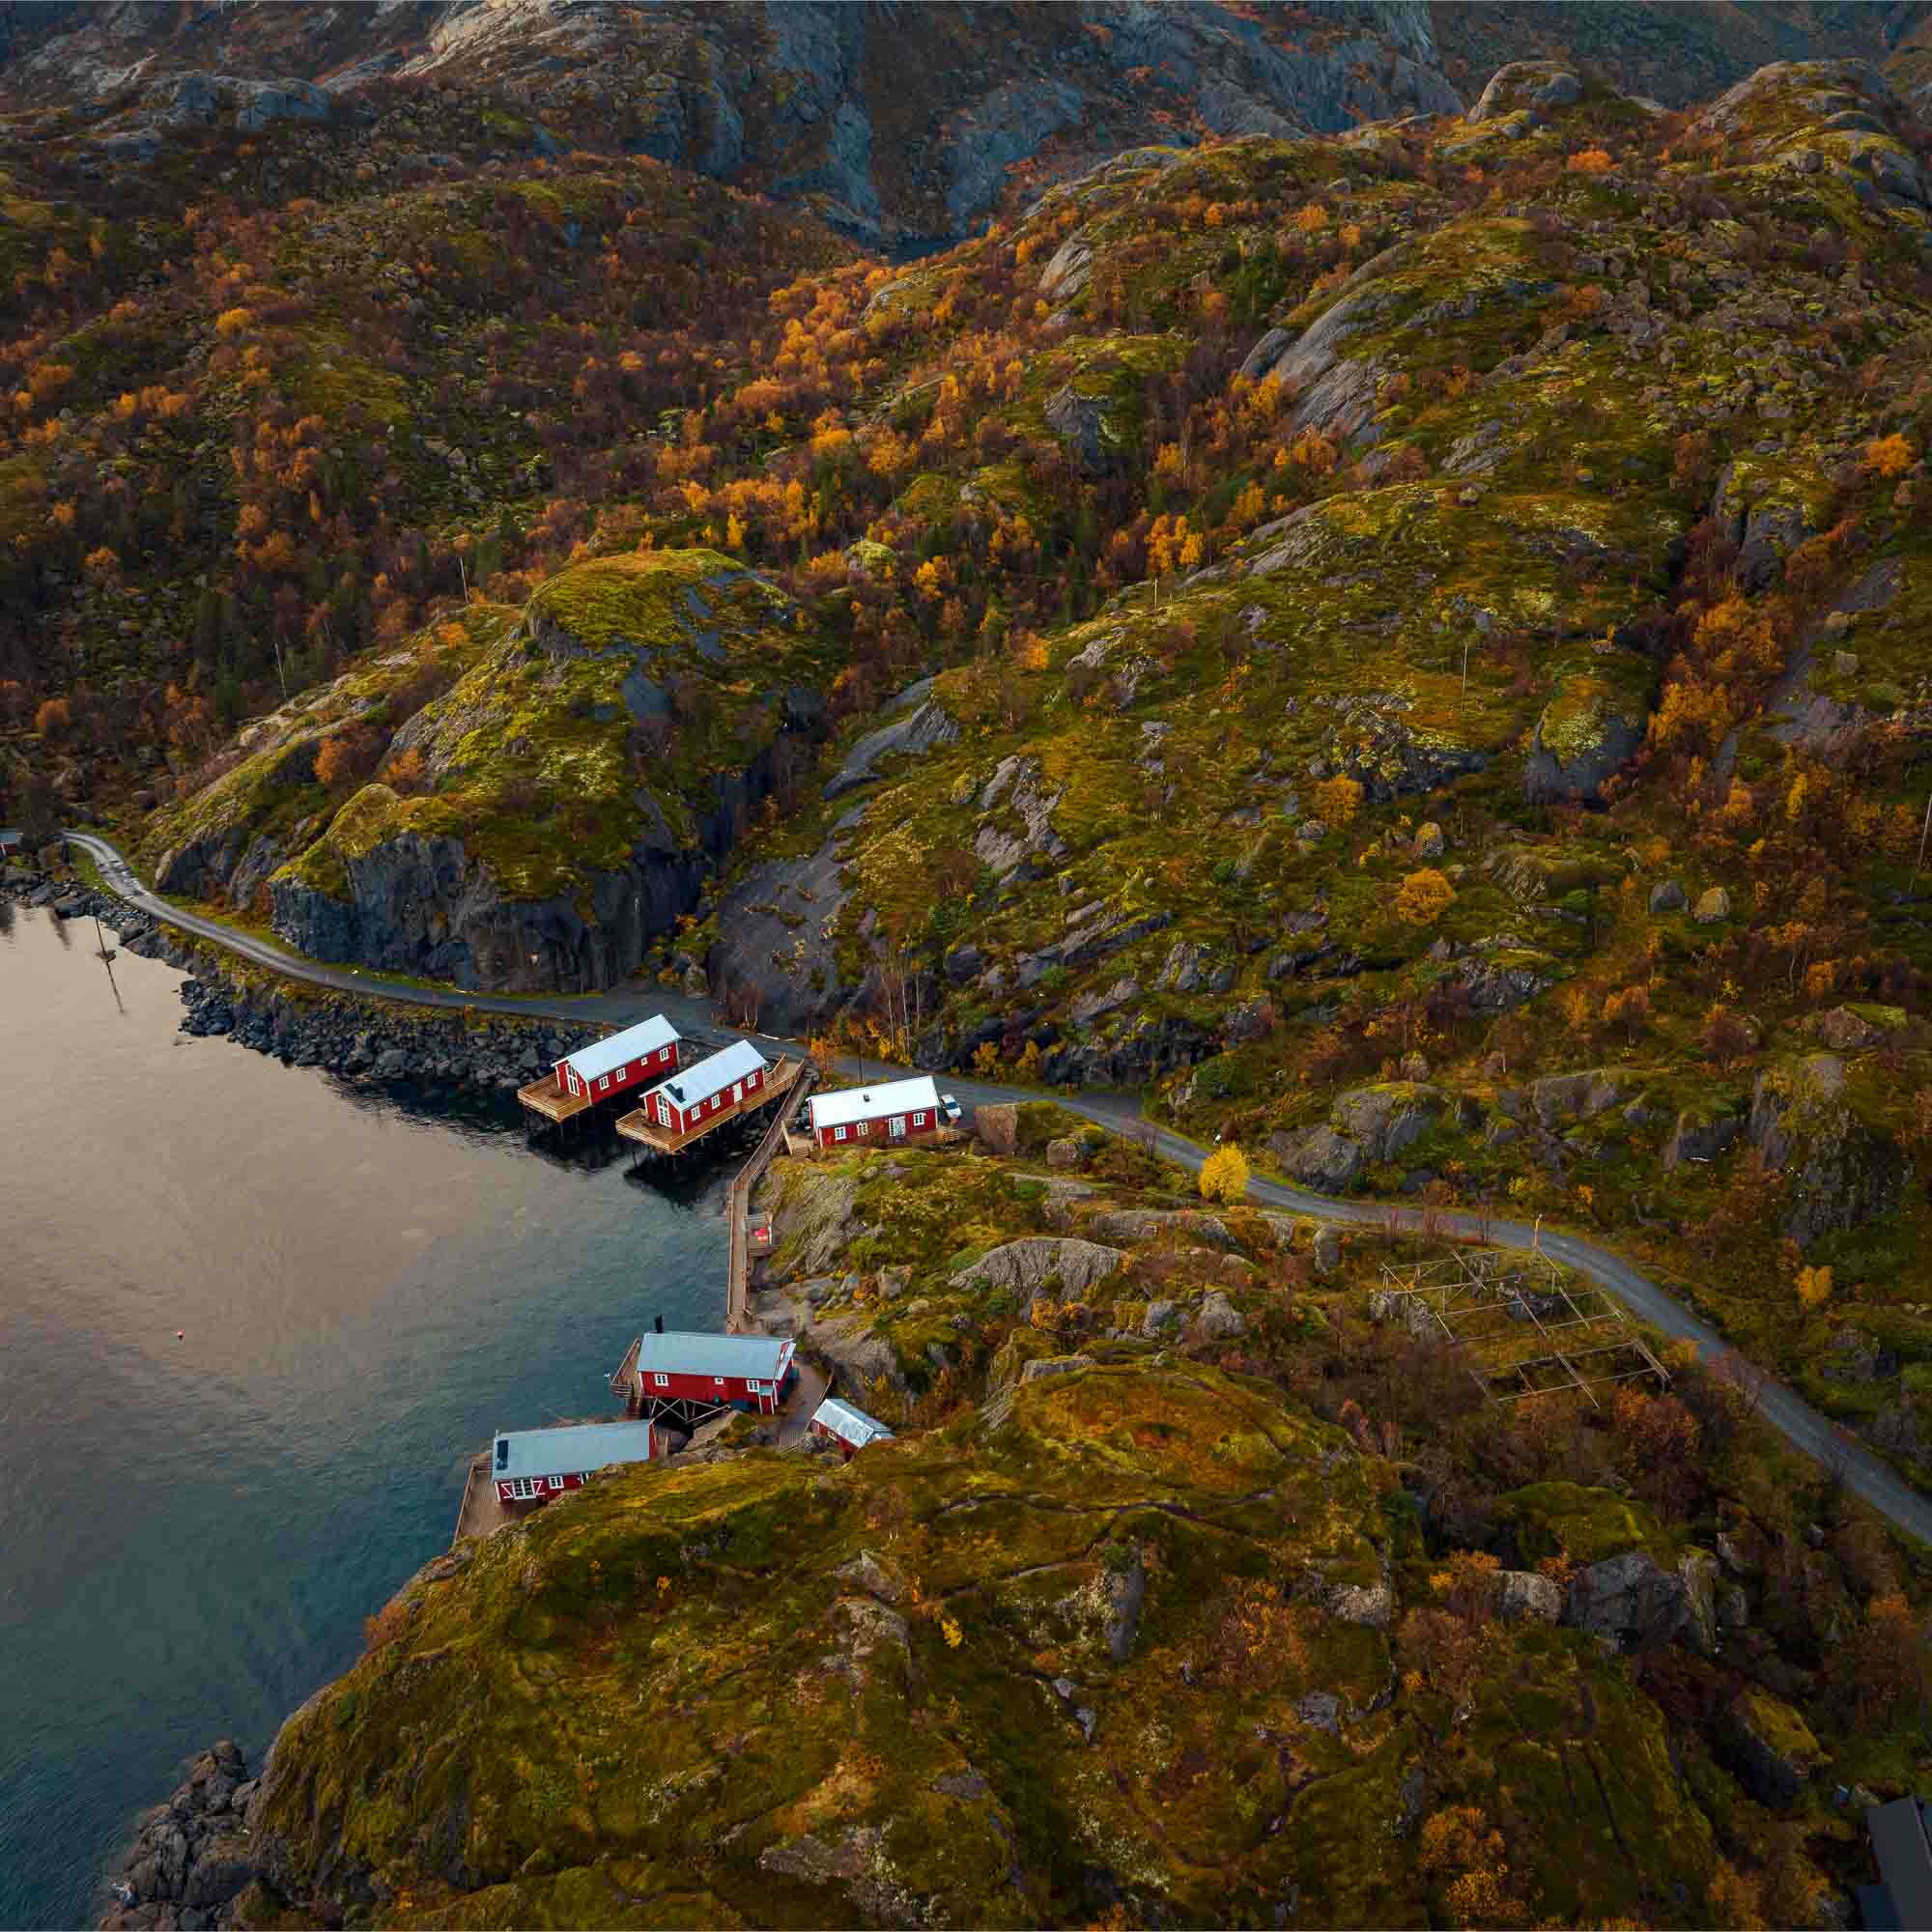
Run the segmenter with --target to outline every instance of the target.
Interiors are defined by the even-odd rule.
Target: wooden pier
[[[790,1148],[786,1124],[790,1105],[781,1108],[753,1151],[731,1183],[726,1202],[729,1236],[726,1316],[726,1332],[739,1333],[755,1329],[749,1316],[749,1279],[752,1244],[749,1221],[751,1192],[781,1145]],[[809,1062],[800,1062],[787,1084],[787,1097],[803,1098],[813,1083],[816,1073]]]
[[[589,1092],[574,1094],[558,1088],[554,1071],[519,1089],[517,1094],[520,1104],[529,1113],[554,1125],[561,1125],[586,1112],[596,1103]]]
[[[677,1132],[650,1119],[643,1107],[637,1108],[619,1118],[615,1124],[617,1134],[659,1155],[673,1155],[682,1152],[716,1130],[758,1111],[775,1101],[786,1102],[805,1070],[806,1061],[781,1058],[762,1087],[746,1094],[742,1100],[704,1120],[700,1124],[685,1132]]]

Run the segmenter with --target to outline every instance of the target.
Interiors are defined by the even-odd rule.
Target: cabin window
[[[596,1083],[598,1091],[603,1091],[608,1087],[609,1081],[608,1076],[601,1076]]]
[[[722,1377],[714,1377],[714,1385],[722,1387],[725,1379]]]
[[[742,1100],[744,1092],[744,1085],[742,1081],[734,1084],[732,1092],[732,1099],[734,1104]]]
[[[868,1122],[862,1122],[857,1124],[856,1131],[858,1137],[865,1138],[868,1136]]]
[[[750,1380],[747,1385],[750,1392],[755,1394],[761,1394],[765,1392],[766,1386],[762,1381]]]
[[[660,1388],[668,1387],[668,1376],[665,1374],[654,1374],[653,1378],[654,1385]]]
[[[554,1492],[562,1491],[565,1486],[566,1478],[561,1475],[553,1475],[548,1480],[550,1490]]]
[[[660,1063],[668,1062],[670,1056],[670,1048],[668,1046],[660,1050],[658,1057]]]
[[[916,1127],[923,1125],[925,1122],[925,1116],[923,1111],[912,1114],[912,1124]]]
[[[847,1131],[846,1126],[840,1125],[835,1129],[837,1141],[844,1141],[847,1137]]]

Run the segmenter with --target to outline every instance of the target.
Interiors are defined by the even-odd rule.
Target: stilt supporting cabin
[[[690,1430],[728,1407],[763,1415],[777,1414],[793,1380],[793,1340],[765,1335],[735,1335],[690,1331],[664,1331],[660,1323],[632,1344],[611,1381],[612,1391],[629,1413]]]

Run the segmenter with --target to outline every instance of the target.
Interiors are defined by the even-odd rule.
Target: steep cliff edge
[[[161,890],[269,900],[275,931],[309,955],[498,990],[591,990],[619,981],[637,968],[647,943],[686,914],[821,718],[820,684],[830,681],[827,642],[801,609],[758,576],[713,551],[625,553],[582,562],[545,582],[522,612],[475,606],[407,651],[301,699],[250,730],[251,755],[201,794],[158,816],[147,838]],[[419,703],[423,675],[445,687]]]

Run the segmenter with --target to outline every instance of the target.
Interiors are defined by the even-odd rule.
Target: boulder
[[[1344,1092],[1331,1105],[1330,1125],[1358,1142],[1367,1162],[1390,1161],[1432,1129],[1447,1102],[1439,1090],[1413,1082],[1402,1081]]]
[[[1841,1006],[1814,1018],[1810,1030],[1823,1044],[1836,1053],[1870,1049],[1882,1045],[1893,1031],[1905,1025],[1907,1016],[1901,1008]]]
[[[1145,1312],[1142,1324],[1142,1334],[1151,1339],[1158,1338],[1178,1325],[1179,1318],[1178,1303],[1171,1299],[1163,1298],[1151,1301]]]
[[[1080,1353],[1070,1355],[1039,1358],[1027,1362],[1021,1370],[1018,1378],[1021,1385],[1074,1373],[1093,1366],[1095,1358]]]
[[[1715,1649],[1714,1559],[1705,1558],[1713,1574],[1708,1577],[1686,1557],[1687,1568],[1674,1572],[1662,1569],[1646,1550],[1633,1549],[1579,1569],[1571,1582],[1561,1621],[1566,1625],[1622,1644],[1662,1636],[1708,1655]]]
[[[977,1104],[974,1108],[973,1119],[976,1136],[994,1153],[1009,1157],[1017,1151],[1017,1104],[1009,1102]]]
[[[1470,126],[1480,125],[1514,112],[1526,111],[1539,121],[1581,99],[1583,86],[1576,73],[1562,64],[1545,59],[1508,63],[1493,74],[1476,102],[1464,118]]]
[[[1496,1575],[1493,1608],[1496,1615],[1508,1621],[1534,1619],[1552,1624],[1560,1620],[1564,1605],[1563,1591],[1551,1577],[1531,1571],[1503,1571]]]
[[[1313,1243],[1313,1262],[1317,1273],[1324,1275],[1332,1274],[1341,1264],[1341,1232],[1331,1224],[1324,1224],[1317,1229]]]
[[[1083,1167],[1089,1159],[1089,1152],[1084,1139],[1070,1136],[1050,1141],[1045,1150],[1048,1167],[1064,1170]]]
[[[1894,1209],[1915,1171],[1899,1147],[1889,1137],[1867,1126],[1845,1098],[1846,1074],[1843,1061],[1833,1054],[1811,1054],[1797,1064],[1762,1071],[1754,1084],[1747,1132],[1768,1165],[1785,1174],[1787,1211],[1780,1231],[1804,1247],[1825,1234],[1844,1231]]]
[[[1248,1325],[1244,1317],[1236,1310],[1224,1291],[1214,1290],[1206,1295],[1195,1312],[1192,1327],[1201,1340],[1218,1340],[1231,1339],[1245,1334]]]
[[[1278,1132],[1269,1136],[1266,1147],[1284,1172],[1299,1182],[1322,1192],[1337,1193],[1351,1184],[1366,1164],[1360,1144],[1323,1124],[1294,1132]]]
[[[1790,1706],[1762,1689],[1751,1687],[1741,1690],[1723,1712],[1714,1732],[1718,1754],[1756,1802],[1777,1810],[1796,1804],[1806,1782],[1828,1760],[1804,1718]]]
[[[1416,829],[1411,844],[1413,856],[1420,861],[1433,862],[1441,859],[1446,849],[1446,839],[1442,828],[1435,821],[1426,821]]]
[[[1652,888],[1648,903],[1650,913],[1654,916],[1682,911],[1688,903],[1684,889],[1679,881],[1672,879],[1661,882]]]
[[[1060,1294],[1075,1298],[1089,1287],[1119,1269],[1128,1258],[1122,1250],[1072,1237],[1028,1236],[1003,1244],[953,1274],[950,1285],[964,1290],[980,1284],[1030,1295],[1055,1279]]]
[[[1527,803],[1602,802],[1604,784],[1634,757],[1642,745],[1652,708],[1655,675],[1649,662],[1632,651],[1609,650],[1557,668],[1554,691],[1535,728],[1523,776],[1523,792]]]
[[[1723,886],[1714,886],[1705,891],[1698,898],[1691,915],[1697,924],[1714,924],[1729,920],[1732,910],[1730,895]]]

